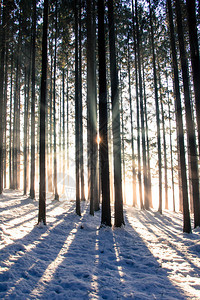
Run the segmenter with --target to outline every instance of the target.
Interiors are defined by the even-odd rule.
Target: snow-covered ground
[[[82,204],[82,217],[78,217],[75,213],[75,201],[55,201],[47,200],[47,226],[37,226],[38,201],[29,199],[21,193],[6,190],[0,199],[0,299],[83,299],[167,299],[200,299],[200,230],[196,229],[190,235],[182,233],[182,215],[164,211],[162,216],[154,211],[142,211],[126,206],[124,210],[126,226],[120,229],[106,228],[99,229],[100,221],[100,212],[96,213],[94,217],[90,216],[87,202]]]

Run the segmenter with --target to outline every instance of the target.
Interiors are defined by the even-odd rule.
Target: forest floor
[[[146,299],[200,299],[200,228],[195,229],[192,234],[182,234],[182,214],[164,211],[162,215],[155,211],[144,211],[126,206],[124,210],[126,227],[120,229],[112,228],[99,228],[101,215],[100,211],[93,216],[89,215],[89,207],[87,202],[81,203],[82,217],[75,215],[75,201],[52,201],[50,197],[47,201],[47,226],[37,226],[38,201],[29,199],[20,192],[7,190],[0,197],[0,299],[70,299]]]

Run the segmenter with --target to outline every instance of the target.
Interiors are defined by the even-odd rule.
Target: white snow
[[[200,299],[200,229],[193,230],[193,234],[182,234],[182,214],[165,211],[162,215],[155,211],[144,211],[126,206],[124,211],[126,226],[120,229],[112,228],[99,228],[100,224],[101,212],[97,212],[94,217],[89,215],[89,207],[87,202],[81,203],[82,216],[78,217],[75,213],[75,201],[55,201],[47,200],[47,226],[42,225],[36,226],[38,210],[38,201],[29,199],[20,192],[7,190],[0,197],[0,299],[83,299],[167,299]]]

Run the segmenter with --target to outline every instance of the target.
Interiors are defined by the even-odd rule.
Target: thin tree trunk
[[[79,81],[78,66],[79,68],[78,61],[78,5],[79,1],[75,0],[75,150],[76,170],[76,211],[77,215],[81,216],[80,203],[80,142],[79,144],[80,136],[79,121],[80,117],[79,106],[79,96],[78,91],[79,85]]]
[[[152,13],[150,0],[149,1],[150,19],[151,39],[151,43],[153,59],[153,65],[154,83],[155,101],[156,111],[156,115],[157,135],[157,140],[158,154],[158,158],[159,178],[159,206],[158,210],[161,214],[162,212],[162,169],[161,150],[161,146],[160,127],[160,116],[159,107],[158,90],[157,81],[156,62],[155,52],[154,39],[154,33],[152,21]]]
[[[63,143],[62,151],[63,153],[63,166],[62,170],[63,176],[63,193],[64,195],[65,189],[66,178],[65,171],[66,156],[65,153],[66,149],[65,134],[65,70],[63,67],[62,74],[62,127],[63,133],[62,131]]]
[[[163,105],[162,92],[162,88],[160,74],[160,69],[159,72],[159,81],[160,95],[161,113],[162,118],[163,136],[163,142],[164,160],[164,169],[165,187],[165,209],[167,209],[169,208],[168,201],[168,182],[167,169],[168,171],[167,163],[167,159],[166,138],[165,121],[164,110]]]
[[[142,209],[144,208],[143,201],[142,188],[141,169],[141,160],[140,141],[140,124],[139,105],[138,84],[138,71],[137,52],[137,45],[136,34],[135,21],[133,4],[133,0],[132,1],[132,8],[133,26],[133,31],[134,43],[135,61],[135,80],[136,98],[136,104],[137,122],[137,145],[138,163],[138,174],[139,190],[140,208]]]
[[[134,144],[133,124],[133,118],[132,103],[131,86],[131,82],[130,65],[130,56],[129,39],[128,41],[128,81],[129,99],[130,109],[131,127],[131,139],[132,161],[132,175],[133,185],[132,183],[133,189],[133,206],[135,207],[137,203],[136,183],[136,178],[135,161]]]
[[[168,107],[169,126],[169,129],[170,133],[169,131],[170,139],[170,151],[171,167],[172,184],[172,188],[173,204],[173,210],[175,213],[175,196],[174,179],[174,170],[173,159],[173,155],[172,138],[172,130],[171,126],[172,128],[171,121],[171,113],[170,104],[169,93],[168,76],[167,72],[166,70],[166,74],[167,90]]]
[[[83,150],[83,135],[82,108],[82,24],[81,17],[82,1],[80,0],[79,7],[79,97],[80,115],[80,138],[80,177],[81,185],[80,183],[81,189],[81,200],[83,201],[85,200],[85,196],[84,177],[84,169]]]
[[[32,33],[32,66],[31,76],[32,86],[31,105],[31,164],[30,183],[30,198],[33,199],[35,198],[35,142],[36,144],[35,135],[35,63],[36,43],[36,0],[33,0],[32,4],[33,6],[33,14]]]
[[[142,56],[142,61],[143,77],[143,81],[144,99],[144,105],[145,123],[146,140],[147,146],[147,193],[149,205],[150,208],[154,207],[153,206],[152,201],[152,192],[151,175],[150,158],[150,152],[148,128],[148,122],[147,107],[146,90],[144,69],[143,58],[143,54]]]
[[[122,162],[123,180],[123,200],[126,205],[126,177],[125,160],[125,151],[124,134],[124,118],[123,103],[122,86],[121,69],[120,71],[120,82],[121,86],[120,91],[120,97],[121,115],[121,125],[122,131],[121,135],[122,145]]]
[[[10,88],[10,114],[9,131],[9,138],[10,136],[9,143],[9,185],[10,189],[13,188],[13,175],[12,160],[13,158],[12,153],[12,149],[13,145],[12,140],[13,135],[12,132],[12,121],[13,101],[13,67],[13,54],[11,51],[11,68]],[[10,50],[13,51],[13,50],[14,49]],[[13,46],[12,47],[13,49]]]
[[[54,198],[55,200],[59,200],[59,197],[57,187],[57,142],[56,123],[56,71],[57,53],[57,14],[57,0],[56,1],[56,10],[55,14],[56,19],[55,24],[55,39],[54,64],[54,69],[53,88],[53,115],[54,133]]]
[[[140,107],[141,122],[142,140],[142,149],[143,159],[143,163],[144,191],[144,207],[145,209],[149,209],[149,204],[147,191],[148,187],[147,173],[147,169],[146,150],[145,132],[144,119],[144,111],[143,98],[142,81],[141,64],[141,60],[140,47],[141,49],[140,41],[139,28],[137,10],[137,0],[135,2],[136,23],[136,27],[137,45],[137,55],[138,65],[139,85]]]
[[[4,136],[3,140],[4,140],[3,154],[4,158],[3,161],[4,165],[3,169],[4,175],[3,174],[4,180],[4,188],[6,188],[7,182],[6,174],[7,158],[7,99],[8,77],[8,46],[6,41],[5,60],[5,71],[4,88],[4,104],[3,108],[4,112],[4,116],[3,121],[4,127],[3,132],[4,130]]]
[[[2,194],[3,190],[3,123],[2,121],[4,117],[3,114],[3,105],[4,101],[3,96],[4,76],[5,55],[6,32],[6,22],[8,15],[7,5],[3,5],[2,25],[1,43],[0,52],[0,120],[1,118],[0,127],[0,194]],[[5,4],[5,0],[3,2],[3,4]]]

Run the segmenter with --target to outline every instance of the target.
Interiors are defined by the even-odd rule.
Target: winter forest
[[[0,299],[7,299],[167,299],[200,299],[200,180],[199,166],[200,144],[200,0],[195,0],[29,0],[1,0],[0,21],[0,270]]]

